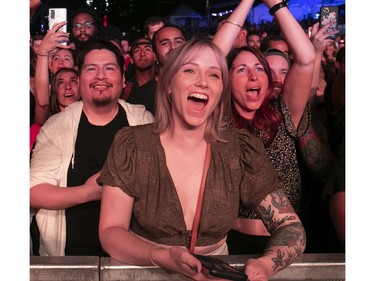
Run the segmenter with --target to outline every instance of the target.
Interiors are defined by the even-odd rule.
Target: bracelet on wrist
[[[241,30],[243,26],[233,21],[226,20],[225,19],[223,23],[229,23],[238,27],[239,27]]]
[[[153,246],[152,249],[151,247],[148,253],[148,258],[151,264],[155,266],[160,266],[154,262],[152,258],[152,253],[155,249],[160,248],[158,249],[163,249],[163,247],[161,246],[155,245],[157,246]]]
[[[275,12],[284,7],[288,7],[287,2],[284,0],[283,1],[279,3],[274,5],[274,6],[269,9],[269,13],[272,17],[275,13]]]
[[[37,53],[38,56],[49,56],[49,54],[43,54]]]

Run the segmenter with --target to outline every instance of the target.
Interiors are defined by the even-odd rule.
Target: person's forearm
[[[39,125],[42,126],[46,121],[49,118],[50,114],[50,108],[51,107],[47,106],[42,107],[37,104],[39,103],[36,103],[35,106],[35,111],[34,122]]]
[[[313,63],[315,59],[315,52],[313,46],[308,37],[300,25],[291,13],[288,8],[282,8],[275,12],[274,17],[288,45],[293,56],[293,63],[299,63],[303,65]],[[280,0],[276,0],[275,3],[281,2]]]
[[[318,88],[319,80],[320,77],[321,63],[322,54],[316,53],[316,56],[314,64],[314,70],[312,83],[311,88]]]
[[[333,225],[340,240],[343,245],[345,245],[345,191],[340,191],[330,196],[329,202],[329,210]]]
[[[287,7],[282,7],[273,14],[293,56],[293,61],[284,82],[282,90],[282,95],[292,118],[295,128],[298,128],[302,116],[310,96],[311,90],[312,78],[315,59],[315,53],[314,48],[308,37]],[[264,0],[270,8],[281,1],[279,0]]]
[[[265,248],[264,253],[258,260],[262,262],[266,266],[269,278],[275,274],[275,273],[288,266],[299,258],[303,253],[305,249],[306,243],[306,237],[305,232],[303,226],[301,222],[297,222],[286,226],[280,227],[277,231],[273,233],[270,239]]]
[[[80,204],[90,201],[90,195],[87,190],[81,186],[71,187],[67,188],[55,186],[51,184],[43,183],[35,186],[30,189],[30,206],[38,209],[40,208],[52,210],[57,210],[64,209]]]
[[[308,130],[305,135],[301,136],[298,140],[298,144],[301,156],[306,166],[315,179],[323,183],[328,176],[331,169],[330,169],[334,159],[334,157],[329,145],[322,141],[312,126],[311,124]]]
[[[278,271],[288,266],[302,255],[305,249],[306,243],[306,237],[304,228],[298,216],[295,212],[288,198],[288,197],[282,189],[279,189],[274,191],[265,197],[256,208],[257,213],[259,217],[263,222],[271,236],[265,248],[262,256],[256,259],[256,263],[260,264],[264,272],[266,272],[268,278],[275,274]],[[246,268],[246,271],[251,272],[251,268]],[[247,263],[247,267],[251,266],[251,262]]]
[[[233,44],[241,29],[241,28],[233,23],[236,23],[242,26],[243,25],[250,10],[255,0],[242,0],[236,8],[228,18],[227,21],[232,23],[226,23],[221,26],[214,36],[212,41],[222,50],[225,56],[229,53]]]
[[[99,229],[99,236],[101,244],[103,248],[111,257],[126,263],[136,265],[152,265],[152,264],[149,258],[149,252],[155,245],[149,243],[137,237],[124,228],[119,226],[114,226],[103,229]]]
[[[44,53],[40,55],[37,55],[37,58],[35,68],[35,97],[37,104],[41,107],[45,107],[49,105],[49,75],[48,60],[49,58],[48,53]],[[40,52],[42,52],[41,49]]]
[[[316,52],[316,56],[314,64],[313,76],[312,79],[310,95],[309,100],[310,105],[313,107],[316,105],[316,97],[318,89],[320,77],[321,64],[321,60],[322,54],[319,54],[319,52]]]

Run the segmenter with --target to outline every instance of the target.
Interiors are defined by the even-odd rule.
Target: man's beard
[[[99,107],[104,107],[108,105],[112,102],[112,100],[111,96],[107,95],[103,96],[101,96],[94,98],[93,99],[94,106],[95,105]]]
[[[155,63],[153,62],[149,62],[147,63],[135,63],[135,66],[137,70],[141,71],[141,72],[150,70],[153,66],[154,68]]]
[[[283,85],[284,84],[278,83],[273,83],[273,89],[271,99],[277,99],[281,93]]]
[[[76,38],[72,38],[74,39],[72,40],[75,45],[77,51],[79,52],[85,49],[86,47],[87,46],[91,44],[95,41],[95,36],[90,36],[87,41],[81,41]]]

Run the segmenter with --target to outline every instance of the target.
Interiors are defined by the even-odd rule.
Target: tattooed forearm
[[[281,225],[288,220],[294,220],[296,217],[292,215],[290,216],[287,215],[277,220],[274,217],[274,211],[271,207],[271,205],[266,208],[261,205],[260,204],[257,208],[258,215],[262,220],[268,230],[271,234]],[[278,213],[290,213],[294,211],[285,193],[281,191],[276,191],[271,193],[272,199],[271,203],[272,203],[273,208],[276,208]]]
[[[280,228],[277,232],[275,232],[271,239],[269,241],[267,247],[278,246],[283,246],[294,247],[299,245],[305,245],[306,241],[305,240],[305,234],[304,229],[302,225],[302,223],[298,222],[299,223],[296,222]]]
[[[328,175],[333,159],[333,154],[330,149],[328,144],[325,143],[321,140],[312,126],[310,126],[306,134],[298,139],[298,142],[300,153],[307,167],[317,179],[321,178]]]
[[[264,253],[267,257],[271,259],[273,272],[275,272],[289,265],[302,255],[306,245],[306,237],[304,228],[302,224],[290,203],[287,196],[284,191],[280,189],[269,194],[258,206],[256,210],[271,235]]]
[[[304,229],[301,223],[294,223],[280,228],[271,238],[266,246],[265,253],[272,253],[273,271],[275,272],[279,270],[288,266],[302,255],[306,245],[306,238]],[[277,250],[275,255],[275,249]]]

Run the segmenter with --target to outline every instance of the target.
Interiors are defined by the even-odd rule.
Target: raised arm
[[[324,126],[319,119],[314,116],[315,112],[313,110],[312,123],[304,136],[299,137],[298,142],[299,149],[301,153],[301,156],[309,171],[314,177],[317,180],[324,183],[329,173],[332,164],[334,159],[330,146],[328,145],[327,138],[322,139],[314,128],[316,126],[321,126],[321,130],[324,130]],[[322,56],[327,44],[334,40],[327,38],[329,36],[338,32],[338,31],[323,33],[333,24],[329,24],[319,29],[319,22],[313,25],[311,40],[315,50],[316,56],[312,83],[311,88],[310,104],[314,109],[317,96],[316,94],[319,84],[319,80]],[[327,136],[324,133],[322,137]]]
[[[225,56],[229,53],[233,44],[241,29],[241,27],[244,23],[249,12],[255,0],[242,0],[240,3],[232,13],[227,19],[225,24],[223,24],[213,37],[213,41],[223,52]]]
[[[52,29],[47,32],[42,41],[37,54],[37,58],[35,68],[35,88],[36,110],[35,122],[42,126],[47,119],[49,112],[48,105],[49,107],[49,59],[52,51],[56,48],[64,48],[69,49],[70,47],[60,44],[59,45],[59,41],[69,41],[69,37],[68,33],[57,31],[61,27],[67,23],[66,21],[55,25]]]
[[[288,266],[299,258],[303,254],[306,244],[306,238],[304,229],[300,220],[290,203],[287,196],[281,189],[268,195],[257,207],[257,213],[262,220],[267,229],[271,235],[271,237],[266,247],[262,256],[256,259],[250,259],[246,262],[245,271],[248,276],[249,280],[267,280],[277,272],[282,269]]]
[[[328,24],[319,29],[319,23],[313,24],[311,35],[311,41],[313,45],[315,52],[316,56],[314,66],[314,70],[311,88],[311,92],[310,103],[313,103],[315,96],[316,98],[316,93],[318,89],[320,77],[321,63],[324,51],[328,43],[334,41],[328,37],[333,34],[340,32],[338,30],[325,33],[333,23]]]
[[[274,17],[286,41],[293,56],[293,61],[290,69],[285,79],[284,85],[282,90],[282,94],[290,112],[295,126],[297,128],[301,118],[310,95],[311,85],[315,59],[315,54],[313,46],[304,31],[286,6],[275,11]],[[279,0],[262,0],[269,8],[273,7],[283,1]]]

